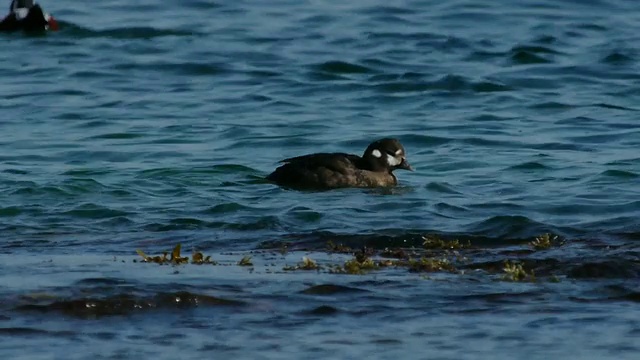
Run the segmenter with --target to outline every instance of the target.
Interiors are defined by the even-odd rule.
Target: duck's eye
[[[386,150],[386,153],[389,155],[394,156],[398,155],[397,152],[395,152],[391,150]]]

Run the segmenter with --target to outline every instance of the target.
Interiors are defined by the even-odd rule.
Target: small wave
[[[58,337],[68,339],[73,338],[77,338],[77,333],[73,331],[60,331],[46,330],[28,327],[2,327],[0,330],[0,335],[5,336],[17,336],[21,337],[30,336],[38,337],[39,338],[48,336],[53,337]]]
[[[329,24],[337,19],[337,17],[332,16],[324,14],[320,15],[310,15],[303,18],[299,20],[298,21],[299,24],[308,26],[323,25]]]
[[[533,104],[534,105],[529,106],[529,108],[533,109],[550,110],[559,110],[572,109],[577,107],[577,106],[560,102],[554,101],[548,101],[550,102],[545,102]]]
[[[551,168],[541,163],[537,162],[533,161],[535,162],[526,162],[516,165],[507,168],[507,170],[546,170],[551,169]]]
[[[426,41],[444,37],[442,35],[425,32],[410,32],[406,33],[392,32],[384,32],[374,31],[372,32],[366,32],[365,34],[369,39],[382,40],[398,41],[398,39],[402,39],[402,41],[412,41],[410,40]]]
[[[395,15],[414,15],[415,13],[411,8],[407,7],[402,7],[390,5],[376,5],[374,6],[365,7],[359,10],[359,13],[365,14],[380,15],[388,15],[390,14]]]
[[[465,144],[482,147],[489,147],[494,148],[498,147],[503,148],[518,148],[516,142],[508,141],[493,140],[484,138],[476,137],[468,137],[470,138],[459,139],[459,141]]]
[[[406,73],[401,75],[395,75],[387,74],[371,77],[369,81],[375,83],[374,88],[384,92],[396,93],[401,92],[445,91],[450,92],[463,92],[470,91],[479,93],[512,91],[512,87],[503,83],[491,80],[487,80],[473,81],[463,76],[451,74],[443,76],[433,81],[426,81],[422,79],[426,76],[418,73]]]
[[[208,221],[195,218],[176,218],[171,220],[167,223],[152,223],[144,226],[144,231],[159,232],[167,232],[179,230],[212,229],[222,229],[242,231],[268,230],[281,228],[281,223],[279,218],[275,216],[263,216],[261,217],[254,217],[250,219],[239,219],[238,222],[218,221]]]
[[[210,167],[210,170],[206,170],[206,172],[210,171],[214,173],[251,173],[255,172],[255,170],[247,166],[236,164],[222,164],[220,165],[214,165]]]
[[[433,89],[432,84],[421,82],[403,82],[396,81],[380,84],[375,86],[376,90],[385,93],[399,93],[416,92],[420,92],[427,91]]]
[[[216,75],[228,72],[227,67],[221,64],[204,63],[194,62],[185,62],[167,63],[163,62],[142,64],[138,63],[129,62],[119,64],[114,67],[117,70],[144,70],[155,71],[163,73],[173,73],[179,75],[191,75],[195,76],[204,75]]]
[[[568,150],[585,152],[586,151],[591,151],[591,149],[582,145],[566,143],[550,142],[551,143],[533,144],[529,145],[530,149],[543,150]]]
[[[59,187],[53,186],[39,186],[35,185],[31,186],[20,187],[13,189],[11,194],[16,195],[45,195],[54,197],[65,197],[72,196],[73,192],[71,191],[67,191]]]
[[[60,214],[73,217],[87,219],[100,219],[120,217],[126,217],[130,213],[123,211],[117,210],[101,206],[94,204],[83,204],[71,210],[66,211]]]
[[[221,3],[217,2],[213,2],[209,0],[204,1],[202,0],[193,0],[185,2],[180,6],[190,7],[203,10],[210,10],[222,8],[224,7]]]
[[[640,165],[640,157],[638,158],[632,158],[616,160],[609,162],[605,163],[605,165],[610,166],[631,166]]]
[[[599,175],[607,177],[612,177],[626,179],[631,179],[640,177],[640,174],[635,173],[630,171],[620,170],[606,170]]]
[[[548,56],[560,54],[558,52],[548,47],[542,46],[515,46],[510,50],[509,55],[512,62],[519,65],[540,64],[552,63],[554,61]]]
[[[525,216],[513,215],[501,215],[499,216],[494,216],[469,226],[469,229],[472,233],[484,235],[491,234],[491,237],[509,239],[526,239],[553,230],[551,226],[537,222]]]
[[[109,174],[113,171],[109,170],[92,168],[87,168],[83,169],[74,169],[66,171],[62,173],[63,175],[68,176],[79,178],[104,175]]]
[[[314,65],[313,68],[318,71],[334,74],[364,74],[373,72],[373,69],[365,66],[360,65],[342,61],[329,61],[320,64]]]
[[[606,56],[602,59],[601,60],[602,63],[614,65],[624,65],[629,64],[634,62],[634,61],[633,57],[617,51],[614,51]]]
[[[9,207],[0,207],[0,217],[12,217],[17,216],[23,213],[23,209],[19,207],[15,206],[11,206]]]
[[[159,37],[174,36],[187,36],[198,35],[198,32],[177,30],[171,29],[158,29],[151,27],[138,27],[118,28],[103,30],[94,30],[87,28],[68,22],[59,22],[61,31],[64,34],[76,38],[94,38],[103,37],[115,39],[150,39]]]
[[[273,69],[269,70],[265,70],[263,69],[261,70],[250,70],[245,72],[246,74],[256,78],[272,78],[282,76],[285,74],[282,72],[277,71]]]
[[[442,202],[440,202],[434,205],[434,206],[437,210],[442,212],[442,211],[451,213],[452,212],[457,213],[468,212],[468,209],[465,208],[460,206],[457,206]]]
[[[512,117],[500,116],[496,114],[486,113],[480,113],[482,114],[475,115],[470,118],[470,120],[475,121],[483,122],[496,121],[507,121],[513,119]]]
[[[513,88],[505,84],[497,82],[491,81],[483,81],[472,84],[471,89],[475,92],[481,93],[490,92],[502,92],[509,91],[513,90]]]
[[[511,57],[512,61],[517,64],[523,65],[534,64],[542,64],[551,63],[552,61],[540,56],[526,52],[515,52]]]
[[[223,174],[227,175],[232,174],[253,174],[257,171],[247,166],[236,164],[218,164],[220,165],[215,165],[203,167],[181,168],[178,167],[147,169],[139,171],[136,177],[140,179],[163,179],[173,177],[193,176]]]
[[[117,73],[112,71],[98,70],[100,71],[94,70],[87,70],[84,69],[75,71],[69,74],[69,78],[83,79],[81,80],[87,79],[92,80],[90,79],[109,78],[114,78],[119,77]]]
[[[622,259],[618,259],[615,261],[585,262],[574,266],[569,272],[568,276],[574,278],[580,279],[609,278],[622,278],[635,279],[640,278],[640,263],[636,261],[630,261]]]
[[[312,286],[300,291],[300,293],[310,295],[334,295],[339,294],[352,293],[369,292],[369,290],[346,286],[333,284],[324,284]]]
[[[405,230],[395,234],[341,234],[328,231],[315,231],[307,233],[290,233],[279,238],[279,241],[265,241],[258,245],[257,249],[276,249],[282,246],[283,241],[289,244],[291,249],[303,248],[306,249],[326,249],[327,243],[331,242],[335,244],[339,244],[356,249],[360,249],[364,247],[368,247],[376,249],[383,249],[389,247],[403,247],[420,246],[424,240],[421,236],[426,232],[413,232]]]
[[[217,228],[221,227],[225,224],[221,222],[209,222],[202,220],[194,218],[177,218],[170,220],[169,224],[151,224],[146,226],[145,229],[151,231],[157,231],[162,232],[166,231],[181,230],[193,229],[206,228]]]
[[[471,83],[462,76],[452,75],[446,75],[432,82],[422,81],[390,81],[374,85],[377,90],[382,92],[389,93],[419,92],[439,90],[444,91],[455,92],[467,90],[471,89]]]
[[[25,175],[29,174],[29,172],[24,170],[18,169],[5,169],[1,171],[4,173],[16,175]]]
[[[489,210],[491,209],[498,210],[502,210],[506,212],[512,212],[516,210],[522,210],[526,208],[519,204],[515,203],[502,201],[502,202],[479,203],[475,204],[470,204],[466,206],[470,208]]]
[[[451,185],[447,183],[439,182],[431,182],[425,185],[426,189],[437,193],[448,194],[461,195],[462,193],[453,189]]]
[[[63,182],[62,187],[70,194],[89,193],[93,193],[109,189],[109,188],[100,182],[92,178],[74,177]]]
[[[467,55],[465,58],[466,61],[475,62],[487,62],[491,60],[504,58],[506,56],[505,52],[499,51],[476,50]]]
[[[543,46],[529,46],[526,45],[522,46],[516,46],[511,49],[512,52],[526,52],[534,54],[561,54],[560,52],[556,51],[551,48]]]
[[[61,313],[71,316],[83,318],[91,318],[108,316],[125,315],[146,310],[169,308],[183,308],[223,306],[243,306],[247,304],[243,301],[183,291],[171,293],[159,293],[154,296],[147,297],[128,294],[121,294],[102,297],[96,293],[96,297],[59,300],[43,304],[38,302],[29,304],[23,304],[16,307],[17,311],[45,313]]]
[[[581,143],[598,144],[604,144],[617,142],[622,141],[628,137],[628,132],[619,132],[617,133],[603,133],[591,135],[572,136],[568,138],[575,142]]]
[[[305,207],[296,207],[287,211],[287,216],[291,216],[300,221],[307,223],[312,223],[317,222],[322,219],[323,215],[322,213],[313,210]]]
[[[226,214],[238,212],[242,210],[249,209],[249,207],[233,202],[219,204],[202,211],[203,214]]]
[[[560,119],[556,121],[556,124],[563,125],[578,126],[580,127],[597,125],[601,122],[598,120],[590,117],[584,116],[578,116],[574,117],[570,117],[565,119]]]
[[[441,145],[446,144],[454,140],[454,139],[446,137],[429,135],[422,135],[410,133],[402,135],[402,140],[404,144],[409,144],[417,148],[432,147],[436,147]]]
[[[93,93],[89,91],[78,90],[70,89],[59,89],[61,90],[43,91],[32,91],[21,93],[14,93],[8,94],[3,97],[6,99],[16,99],[27,98],[37,96],[62,96],[62,97],[66,96],[89,97],[93,95]]]
[[[68,164],[86,164],[89,160],[93,161],[97,161],[99,160],[109,162],[128,162],[132,160],[132,153],[125,151],[97,151],[78,150],[68,151],[59,155],[66,160]]]
[[[626,107],[623,106],[606,103],[597,103],[592,105],[593,106],[608,109],[622,110],[631,111],[638,111],[638,109]]]
[[[605,25],[592,23],[580,23],[575,25],[575,27],[582,30],[586,30],[600,32],[605,32],[610,30],[610,28]]]
[[[431,83],[434,90],[440,90],[455,91],[469,89],[471,84],[469,80],[462,76],[454,75],[445,75],[445,76]]]
[[[557,37],[550,35],[543,35],[538,37],[532,41],[534,43],[547,45],[556,43],[559,41],[558,37]]]
[[[103,120],[93,120],[91,121],[86,121],[80,122],[76,125],[75,126],[79,128],[86,129],[105,127],[111,125],[111,122]]]
[[[136,177],[145,179],[162,178],[170,177],[176,175],[180,174],[181,172],[179,168],[156,168],[154,169],[147,169],[140,171]]]
[[[147,136],[145,135],[147,134],[137,133],[107,133],[109,134],[105,134],[97,135],[85,138],[85,140],[106,139],[116,139],[114,140],[123,139],[135,139],[143,137]]]

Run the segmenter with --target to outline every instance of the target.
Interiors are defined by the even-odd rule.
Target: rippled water
[[[640,74],[640,5],[633,1],[420,1],[384,2],[240,1],[234,2],[184,1],[174,4],[157,1],[81,3],[63,0],[41,4],[60,21],[61,32],[44,35],[1,34],[0,73],[0,204],[1,354],[8,358],[26,357],[25,346],[41,357],[105,357],[120,358],[198,356],[219,352],[255,358],[328,357],[349,358],[373,353],[382,358],[421,353],[427,358],[491,357],[496,358],[635,358],[639,352],[640,204]],[[398,172],[400,186],[390,190],[286,191],[262,180],[282,158],[320,151],[361,153],[372,140],[389,135],[401,139],[417,172]],[[280,270],[306,254],[325,264],[340,263],[349,257],[323,253],[327,242],[377,249],[421,247],[421,236],[430,233],[471,242],[471,248],[455,253],[457,273],[414,274],[403,268],[377,270],[362,276]],[[162,266],[132,262],[137,248],[155,255],[179,243],[186,249],[200,249],[227,266]],[[504,260],[519,261],[538,274],[536,282],[503,282],[498,272]],[[563,240],[550,250],[534,251],[525,243],[548,231]],[[234,265],[250,251],[256,263],[252,270]],[[286,245],[290,252],[282,256],[276,250]]]

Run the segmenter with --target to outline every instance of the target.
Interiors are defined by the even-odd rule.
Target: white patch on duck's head
[[[387,154],[387,162],[391,167],[399,165],[402,163],[402,158],[395,157],[389,154]]]
[[[398,149],[395,153],[396,156],[400,155],[404,152],[403,151],[402,149]]]
[[[11,4],[12,8],[23,8],[21,7],[28,8],[34,6],[34,1],[32,0],[13,0]]]
[[[374,157],[379,158],[383,155],[382,154],[378,149],[374,149],[371,153]]]
[[[29,9],[27,8],[18,8],[13,11],[16,18],[16,19],[21,20],[22,20],[27,17],[29,13]]]

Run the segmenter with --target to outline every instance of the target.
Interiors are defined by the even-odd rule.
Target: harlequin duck
[[[296,189],[327,189],[351,187],[389,187],[397,184],[397,179],[392,172],[397,169],[413,170],[406,158],[405,150],[398,140],[390,138],[384,138],[371,143],[365,151],[362,157],[356,155],[341,153],[317,153],[281,160],[284,164],[277,168],[274,172],[267,176],[267,179],[281,186]]]
[[[10,12],[0,23],[0,31],[16,31],[20,30],[27,31],[44,31],[49,30],[53,31],[58,30],[58,25],[56,20],[50,14],[44,13],[41,7],[32,0],[12,0],[10,7]]]

